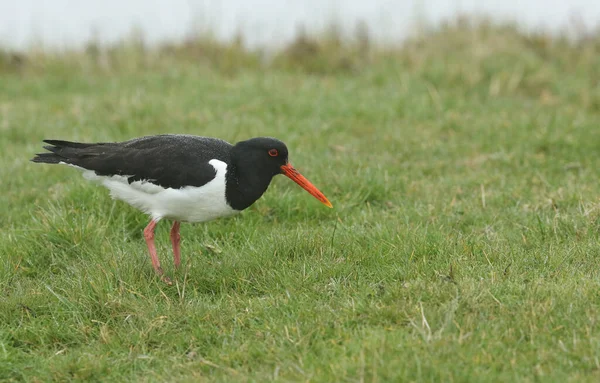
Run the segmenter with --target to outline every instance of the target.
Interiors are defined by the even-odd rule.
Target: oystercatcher
[[[31,161],[39,163],[64,164],[82,169],[85,178],[100,182],[109,189],[112,197],[121,200],[150,215],[152,219],[143,231],[154,270],[169,284],[169,279],[163,275],[154,242],[154,230],[160,220],[169,219],[174,221],[170,232],[175,268],[180,266],[180,222],[203,222],[236,214],[252,205],[267,189],[273,177],[278,174],[286,175],[328,207],[333,207],[326,197],[288,162],[288,149],[284,143],[274,138],[260,137],[239,142],[234,145],[220,139],[190,135],[166,134],[138,138],[123,142],[107,143],[85,143],[56,140],[44,140],[48,145],[43,147],[50,152],[37,154]]]

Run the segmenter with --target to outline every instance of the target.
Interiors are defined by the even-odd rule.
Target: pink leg
[[[176,220],[173,224],[170,234],[171,242],[172,242],[173,250],[174,264],[175,268],[179,268],[180,264],[180,235],[179,231],[180,227],[180,222]]]
[[[157,274],[161,276],[163,281],[170,284],[170,281],[168,277],[163,276],[163,271],[160,265],[160,262],[157,255],[156,248],[154,242],[154,230],[158,222],[152,219],[144,230],[144,235],[150,255],[153,267]]]

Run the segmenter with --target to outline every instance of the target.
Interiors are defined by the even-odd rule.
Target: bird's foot
[[[166,284],[170,286],[174,284],[173,283],[170,278],[164,275],[161,275],[161,281],[162,281]]]
[[[161,279],[161,281],[170,286],[173,284],[170,278],[164,274],[162,267],[158,266],[155,270],[157,274]]]

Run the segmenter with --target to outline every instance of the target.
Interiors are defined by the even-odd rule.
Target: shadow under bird
[[[174,221],[170,232],[175,268],[180,266],[180,222],[203,222],[236,214],[249,207],[263,195],[275,175],[282,174],[290,178],[328,207],[333,207],[326,197],[288,162],[288,149],[284,143],[274,138],[260,137],[239,142],[234,145],[220,139],[190,135],[166,134],[138,138],[123,142],[107,143],[85,143],[56,140],[44,140],[48,145],[43,147],[50,152],[37,154],[31,161],[39,163],[64,164],[82,169],[85,178],[99,182],[109,189],[112,197],[121,200],[150,215],[151,220],[143,232],[154,269],[167,283],[171,282],[163,273],[154,242],[154,230],[160,219],[169,219]]]

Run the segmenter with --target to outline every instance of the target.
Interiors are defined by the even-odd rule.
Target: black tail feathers
[[[86,148],[94,144],[81,143],[59,140],[42,140],[49,145],[42,147],[52,153],[38,153],[35,157],[31,159],[32,162],[41,163],[57,164],[60,163],[70,163],[69,157],[69,153],[77,150]]]
[[[54,153],[38,153],[35,157],[31,159],[32,162],[39,163],[59,164],[61,162],[66,162],[65,159],[59,156]]]
[[[85,143],[75,142],[60,140],[51,140],[47,139],[42,141],[46,143],[55,146],[53,147],[64,148],[86,148],[94,145],[96,144]]]

